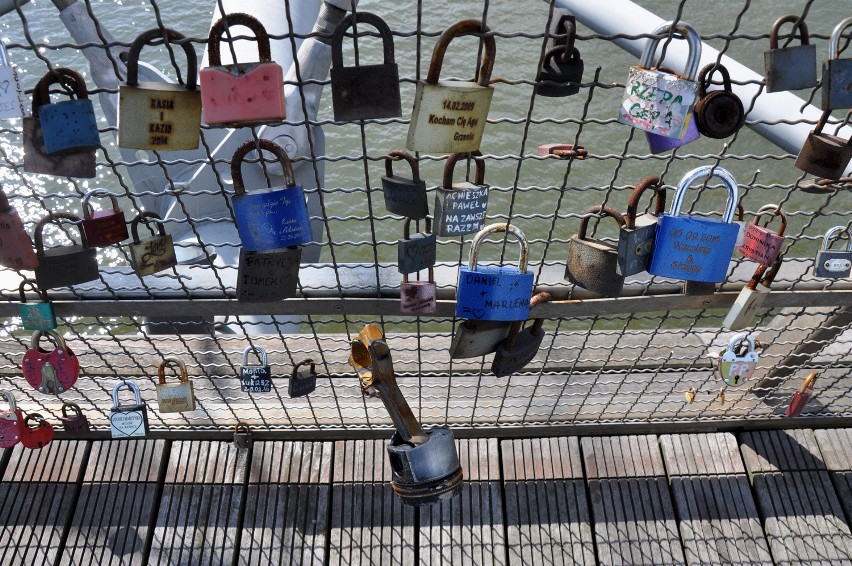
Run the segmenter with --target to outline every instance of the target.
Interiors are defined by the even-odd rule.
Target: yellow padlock
[[[192,382],[189,380],[185,364],[177,358],[167,357],[158,365],[158,374],[159,382],[157,386],[158,409],[160,413],[187,412],[195,411],[196,405]],[[179,383],[166,383],[165,368],[173,364],[179,367]]]

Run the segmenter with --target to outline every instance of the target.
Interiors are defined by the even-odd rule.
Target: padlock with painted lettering
[[[21,443],[25,448],[32,449],[41,449],[52,441],[55,435],[54,427],[39,413],[31,413],[26,415],[24,422],[24,426],[22,430]],[[37,425],[33,427],[30,421],[37,421]]]
[[[398,269],[400,273],[407,274],[415,273],[434,266],[436,259],[437,242],[436,237],[432,232],[431,217],[426,217],[426,232],[411,236],[410,232],[411,218],[404,219],[404,230],[403,239],[398,241]]]
[[[83,436],[90,434],[90,423],[85,415],[77,404],[69,402],[65,402],[62,406],[62,415],[60,418],[65,433],[70,435]],[[73,414],[69,414],[69,409]]]
[[[728,171],[718,166],[701,166],[687,173],[680,181],[669,213],[663,214],[657,226],[654,249],[647,271],[651,274],[668,278],[711,283],[721,282],[725,279],[740,228],[732,222],[739,198],[738,183]],[[681,208],[689,186],[695,181],[709,176],[719,178],[727,189],[728,195],[725,211],[721,220],[681,214]]]
[[[774,22],[769,36],[770,50],[764,53],[766,92],[770,93],[811,88],[817,85],[816,68],[816,46],[809,43],[808,27],[805,21],[794,15],[788,15],[779,18]],[[793,23],[792,33],[799,29],[802,45],[778,48],[778,36],[781,26],[786,23]]]
[[[156,28],[142,33],[133,42],[128,52],[126,81],[119,84],[118,123],[118,147],[149,150],[180,150],[197,149],[199,145],[201,114],[201,94],[197,86],[197,56],[189,40],[175,30]],[[139,56],[143,47],[161,38],[176,43],[182,47],[187,59],[186,83],[152,82],[138,82]]]
[[[756,312],[764,303],[770,291],[770,287],[782,264],[783,256],[779,255],[774,265],[770,268],[765,265],[759,265],[753,276],[746,286],[741,290],[722,324],[723,328],[734,331],[750,326]]]
[[[394,45],[391,30],[384,20],[372,13],[358,11],[343,18],[335,29],[331,42],[331,51],[332,65],[330,73],[334,117],[335,121],[344,121],[389,118],[402,116],[398,69],[394,59]],[[372,65],[357,65],[357,56],[355,66],[345,67],[343,62],[342,45],[346,33],[357,21],[357,25],[366,24],[374,27],[382,41],[383,47],[383,63]]]
[[[309,359],[305,359],[296,364],[292,371],[290,379],[288,383],[288,394],[290,398],[295,398],[305,396],[313,392],[316,388],[317,374],[314,360]],[[309,369],[304,369],[303,366],[309,366]]]
[[[438,236],[454,236],[474,233],[481,229],[484,223],[488,202],[488,185],[484,183],[485,164],[479,151],[467,154],[454,153],[447,157],[443,175],[442,185],[436,189],[434,208],[434,233]],[[457,161],[463,157],[473,158],[475,165],[474,183],[467,180],[461,183],[453,183],[453,174]]]
[[[502,342],[508,335],[514,323],[509,322],[478,320],[461,320],[455,330],[449,350],[450,359],[462,359],[478,357],[494,353]]]
[[[814,276],[819,277],[835,279],[848,278],[852,272],[852,234],[848,229],[843,226],[837,226],[828,230],[825,235],[821,249],[817,252],[814,269]],[[845,234],[849,242],[847,246],[846,250],[831,250],[832,238],[835,234],[839,234],[837,240],[841,240],[841,235]]]
[[[842,177],[852,157],[852,138],[845,140],[840,137],[822,132],[830,115],[830,111],[825,111],[820,118],[813,131],[809,133],[794,164],[796,168],[824,179],[838,180]]]
[[[259,346],[249,346],[244,349],[240,371],[240,388],[242,392],[257,393],[267,393],[271,391],[272,383],[271,369],[268,363],[267,353],[263,347]],[[248,356],[253,349],[260,358],[260,365],[249,364]]]
[[[428,281],[409,281],[409,274],[403,274],[403,280],[400,286],[400,312],[404,314],[430,314],[435,313],[437,308],[436,297],[437,293],[436,284],[434,280],[434,270],[432,266],[428,266]]]
[[[311,241],[310,221],[303,188],[296,183],[290,159],[285,150],[273,142],[265,139],[261,139],[256,142],[252,140],[245,143],[236,150],[231,161],[231,170],[235,193],[232,200],[237,229],[245,251],[265,251],[303,244]],[[243,182],[242,169],[243,161],[247,154],[256,149],[269,151],[277,157],[285,173],[287,185],[283,187],[275,187],[253,190],[248,194]]]
[[[11,206],[5,193],[0,188],[0,265],[11,269],[28,270],[35,269],[38,265],[38,260],[22,221],[16,210]]]
[[[584,71],[584,64],[579,51],[575,46],[576,36],[576,25],[574,20],[565,20],[566,33],[564,43],[557,41],[555,45],[546,51],[536,79],[535,92],[538,96],[555,97],[562,97],[578,94]]]
[[[434,49],[426,80],[417,83],[413,110],[406,144],[409,150],[433,153],[465,153],[479,150],[494,90],[490,85],[496,50],[496,43],[490,29],[477,20],[463,20],[448,28],[440,37]],[[484,53],[479,70],[477,81],[439,80],[442,65],[447,47],[453,38],[472,34],[481,38],[484,44]]]
[[[651,32],[654,36],[646,42],[639,65],[631,67],[618,117],[618,121],[632,127],[667,137],[683,139],[692,118],[693,108],[697,98],[698,84],[695,80],[701,56],[701,42],[700,37],[694,27],[686,22],[681,21],[676,24],[669,22],[662,24]],[[656,50],[660,39],[670,32],[673,26],[675,35],[685,39],[689,46],[689,55],[682,75],[666,72],[661,69],[653,67]]]
[[[196,401],[192,382],[188,377],[186,366],[181,360],[171,357],[165,357],[158,366],[158,377],[159,381],[156,387],[158,403],[158,412],[163,413],[186,412],[195,411]],[[179,379],[178,383],[166,383],[165,368],[173,364],[178,367]]]
[[[201,70],[199,74],[203,119],[207,125],[240,127],[281,122],[285,117],[286,110],[283,89],[283,68],[271,60],[271,50],[269,36],[263,24],[251,15],[243,13],[229,13],[211,26],[208,38],[209,67]],[[259,62],[237,62],[227,65],[221,65],[221,43],[223,34],[236,26],[248,27],[257,39]]]
[[[622,276],[629,276],[645,271],[653,251],[657,222],[665,210],[666,194],[660,178],[655,176],[644,178],[635,188],[631,194],[625,218],[625,225],[620,228],[617,248],[618,252],[616,268],[616,274]],[[648,188],[653,191],[654,213],[638,214],[638,207],[640,198]]]
[[[410,154],[403,150],[394,150],[385,155],[385,165],[386,175],[381,177],[385,206],[388,212],[417,220],[424,218],[429,214],[425,181],[421,180],[419,176],[419,166],[417,160]],[[393,160],[405,160],[411,168],[413,179],[396,176],[393,171]]]
[[[146,211],[137,215],[131,222],[131,230],[132,242],[130,246],[131,263],[136,273],[141,276],[149,275],[177,266],[177,260],[172,236],[166,233],[164,225],[159,215],[152,211]],[[144,223],[150,230],[153,222],[157,228],[156,233],[151,230],[152,236],[143,240],[139,236],[138,232],[140,223]]]
[[[10,409],[4,411],[0,411],[0,448],[11,448],[19,442],[23,433],[24,421],[24,417],[22,411],[18,409],[12,392],[4,392],[3,395]]]
[[[456,316],[467,319],[513,321],[524,320],[528,317],[533,286],[533,272],[527,269],[529,250],[527,240],[523,233],[517,226],[505,223],[496,223],[487,226],[477,233],[471,244],[468,266],[460,266],[457,291]],[[521,249],[517,267],[505,266],[478,266],[479,247],[490,234],[505,232],[515,235]]]
[[[4,88],[0,88],[0,119],[13,119],[23,117],[25,112],[24,105],[24,93],[19,81],[16,67],[12,64],[10,60],[4,44],[0,43],[0,87],[5,86]]]
[[[778,205],[769,204],[761,207],[757,212],[754,221],[746,226],[743,243],[739,250],[743,256],[765,265],[770,265],[774,264],[784,242],[784,233],[787,223],[787,216]],[[768,223],[776,216],[780,218],[780,225],[777,232],[768,228]],[[769,218],[762,227],[758,223],[761,215],[769,213]]]
[[[45,153],[50,154],[59,154],[90,151],[100,147],[100,139],[92,102],[88,97],[88,93],[84,79],[74,70],[66,68],[57,68],[47,73],[37,84],[34,91],[34,110],[33,117],[40,121],[44,143]],[[57,82],[76,96],[76,99],[66,100],[50,103],[49,87]]]
[[[823,110],[845,109],[852,108],[852,58],[840,58],[841,51],[840,42],[844,30],[852,26],[852,17],[843,20],[833,30],[830,38],[828,59],[822,65],[822,99],[821,106]]]
[[[25,353],[22,363],[22,372],[27,382],[34,388],[43,393],[61,394],[74,386],[79,376],[80,364],[79,360],[61,335],[51,330],[33,332],[29,348]],[[40,345],[41,338],[46,336],[55,344],[51,350],[42,349]]]
[[[717,139],[722,139],[734,134],[745,124],[745,111],[741,100],[732,90],[730,75],[726,67],[720,64],[711,63],[702,68],[698,76],[699,89],[698,93],[699,99],[695,106],[694,113],[697,128],[701,135]],[[717,70],[721,74],[724,88],[710,92],[706,91],[711,84],[712,76]]]
[[[236,292],[237,300],[244,302],[267,302],[281,300],[292,297],[296,294],[299,278],[302,246],[294,246],[286,248],[252,252],[241,249],[239,259]]]
[[[513,325],[508,337],[499,345],[491,365],[491,372],[497,377],[505,377],[523,369],[537,354],[545,336],[543,328],[544,318],[536,318],[534,323],[521,330],[522,321],[516,321]],[[540,292],[533,296],[530,302],[531,310],[534,310],[536,306],[551,300],[551,295],[546,292]]]
[[[118,204],[116,197],[104,189],[97,189],[86,192],[82,200],[83,216],[82,229],[85,234],[88,245],[92,247],[103,247],[122,242],[129,237],[125,216]],[[95,211],[90,201],[94,197],[109,197],[112,208]]]
[[[121,381],[115,384],[112,392],[113,406],[109,415],[111,439],[143,438],[147,436],[149,429],[147,413],[147,407],[142,401],[138,387],[131,381]],[[121,405],[118,396],[120,388],[130,389],[134,395],[134,404]]]
[[[726,384],[730,386],[738,386],[748,381],[752,376],[759,360],[755,347],[754,339],[746,332],[735,335],[731,338],[725,351],[719,354],[719,371]],[[735,350],[744,342],[747,346],[747,351],[741,355]]]
[[[580,222],[578,233],[572,237],[568,244],[568,252],[566,265],[565,278],[572,283],[599,295],[612,298],[620,296],[623,287],[625,276],[617,274],[618,254],[618,247],[602,240],[586,239],[589,215],[598,215],[602,217],[610,217],[616,220],[620,228],[625,227],[625,221],[622,215],[610,207],[597,205],[588,209]]]
[[[96,249],[88,246],[85,234],[80,228],[80,237],[81,243],[68,246],[53,247],[45,250],[43,242],[43,229],[46,225],[63,219],[70,221],[80,227],[80,218],[70,213],[58,212],[48,214],[37,223],[34,229],[34,238],[36,253],[39,263],[35,270],[35,279],[39,288],[43,290],[80,284],[99,279],[99,271]]]
[[[49,302],[46,292],[38,289],[34,280],[30,279],[26,279],[19,285],[19,291],[21,302],[19,305],[19,313],[22,320],[22,325],[25,330],[37,331],[52,330],[57,327],[57,323],[52,303]],[[39,295],[40,300],[32,302],[27,302],[25,291],[25,286],[28,286]]]

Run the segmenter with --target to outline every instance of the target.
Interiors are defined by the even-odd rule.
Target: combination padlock
[[[60,417],[65,433],[77,436],[82,436],[87,435],[91,432],[89,421],[77,404],[69,402],[65,402],[62,406],[62,417]],[[68,414],[69,408],[73,414]]]
[[[73,214],[61,212],[55,212],[47,215],[36,224],[34,231],[34,241],[39,264],[35,271],[35,279],[39,288],[43,290],[74,285],[99,279],[99,269],[97,261],[97,249],[88,246],[85,234],[80,228],[80,244],[73,243],[69,246],[54,247],[45,250],[43,242],[43,230],[46,225],[61,220],[68,220],[80,227],[80,218]]]
[[[830,37],[828,59],[822,65],[822,99],[821,106],[823,110],[845,109],[852,108],[852,58],[840,59],[841,50],[840,43],[843,31],[852,26],[852,16],[840,22],[834,29]]]
[[[0,411],[0,448],[11,448],[19,442],[23,433],[24,423],[24,417],[21,410],[17,408],[15,399],[11,392],[4,392],[3,394],[10,409],[4,411]]]
[[[196,401],[192,382],[188,377],[186,366],[181,360],[171,357],[165,357],[158,366],[158,377],[159,381],[156,387],[158,403],[158,409],[160,413],[191,412],[196,409]],[[176,364],[179,371],[179,383],[166,383],[165,367]]]
[[[665,210],[666,194],[659,177],[654,176],[643,179],[634,189],[629,200],[627,211],[624,217],[625,224],[620,228],[617,249],[617,255],[616,274],[624,277],[645,271],[653,251],[657,222]],[[648,188],[652,190],[655,207],[654,213],[646,213],[638,216],[638,207],[640,198]]]
[[[11,62],[9,58],[4,44],[0,43],[0,85],[5,85],[5,88],[0,89],[0,119],[14,119],[23,117],[25,112],[23,90],[18,79],[18,73],[16,68]]]
[[[103,189],[97,189],[86,192],[82,200],[83,215],[82,228],[88,245],[92,247],[103,247],[122,242],[128,238],[128,231],[124,213],[121,209],[115,196]],[[111,209],[94,210],[90,201],[94,197],[108,197],[111,204]]]
[[[720,64],[711,63],[701,69],[698,77],[699,87],[698,93],[699,99],[695,106],[694,113],[697,128],[700,134],[711,138],[720,139],[733,135],[745,124],[745,112],[742,102],[738,96],[733,93],[730,76],[727,68]],[[713,74],[717,71],[721,74],[724,88],[707,93]]]
[[[805,21],[794,15],[789,15],[778,18],[774,23],[769,36],[770,50],[764,53],[766,93],[811,88],[817,85],[816,68],[816,46],[809,43],[808,27]],[[796,30],[800,30],[801,45],[778,48],[778,36],[781,26],[786,23],[793,23],[791,33],[795,34]]]
[[[78,358],[66,343],[62,336],[51,330],[45,331],[36,331],[32,336],[29,348],[26,352],[22,362],[22,371],[25,378],[32,387],[44,393],[60,394],[73,387],[79,376],[80,364]],[[46,336],[55,343],[53,349],[49,350],[42,349],[39,344],[42,336]]]
[[[841,178],[852,158],[852,138],[845,140],[840,137],[822,132],[830,115],[830,111],[825,111],[820,118],[813,131],[809,133],[794,164],[796,168],[821,178],[836,180]]]
[[[735,335],[731,338],[725,351],[719,354],[719,371],[726,384],[730,386],[737,386],[743,384],[751,378],[759,361],[759,357],[755,349],[754,339],[746,332]],[[748,346],[745,353],[741,354],[736,351],[743,342]]]
[[[505,377],[523,369],[537,354],[545,336],[543,328],[544,318],[536,318],[533,324],[520,331],[521,321],[514,322],[508,336],[498,347],[491,365],[491,371],[497,377]],[[551,295],[546,292],[540,292],[533,296],[530,303],[532,311],[537,305],[551,301]]]
[[[403,274],[403,280],[400,286],[400,312],[403,314],[431,314],[436,312],[437,308],[437,290],[434,278],[434,270],[432,266],[428,266],[428,280],[424,281],[409,281],[409,274]]]
[[[618,255],[618,247],[601,240],[587,239],[587,228],[590,215],[596,215],[613,218],[621,228],[625,226],[625,221],[621,214],[608,206],[596,205],[588,209],[580,222],[578,233],[569,240],[566,265],[565,278],[572,283],[599,295],[607,297],[617,297],[621,294],[625,277],[617,273]]]
[[[32,270],[38,266],[38,260],[22,221],[16,210],[11,206],[5,193],[0,188],[0,265],[11,269]]]
[[[488,202],[488,185],[484,183],[485,165],[480,152],[474,152],[470,154],[451,154],[447,158],[443,174],[442,185],[436,189],[434,205],[434,233],[438,236],[457,236],[476,232],[482,228],[485,219]],[[473,158],[475,165],[474,183],[467,180],[461,183],[453,183],[453,174],[456,163],[462,157]]]
[[[753,276],[746,286],[741,290],[722,324],[724,328],[734,331],[742,329],[750,325],[758,308],[764,303],[769,293],[773,282],[783,262],[783,255],[779,255],[771,269],[764,265],[759,265]]]
[[[461,320],[455,330],[449,351],[450,359],[462,359],[478,357],[494,353],[502,342],[506,339],[513,326],[512,322],[477,320]]]
[[[149,428],[147,413],[147,407],[142,401],[138,387],[133,382],[125,381],[119,381],[113,388],[112,397],[114,405],[109,416],[111,439],[143,438],[147,436]],[[125,405],[120,405],[118,395],[121,388],[130,389],[134,395],[135,404]]]
[[[411,218],[405,218],[403,228],[403,239],[398,241],[398,269],[400,273],[405,274],[415,273],[434,266],[436,261],[437,241],[436,237],[432,230],[431,217],[426,217],[425,222],[426,233],[418,233],[413,236],[410,235]]]
[[[765,265],[772,265],[780,254],[784,239],[784,234],[787,224],[787,216],[778,205],[767,204],[761,207],[757,212],[754,221],[746,226],[743,242],[739,249],[743,256]],[[768,223],[776,216],[780,218],[780,225],[777,232],[768,228]],[[770,214],[769,218],[762,227],[758,224],[760,216],[764,214]]]
[[[317,378],[315,363],[312,359],[305,359],[296,364],[292,372],[288,385],[288,394],[290,398],[293,398],[305,396],[315,391]],[[309,366],[308,370],[302,368],[304,366]]]
[[[41,449],[52,441],[55,435],[54,427],[48,422],[44,418],[40,413],[32,413],[25,416],[21,439],[21,444],[28,449]],[[37,421],[38,423],[35,427],[31,426],[31,421]]]
[[[26,279],[19,285],[19,290],[21,302],[19,306],[19,311],[22,321],[22,325],[25,330],[38,331],[52,330],[57,327],[57,323],[52,303],[49,302],[46,292],[38,289],[34,280],[30,279]],[[41,301],[27,302],[25,291],[27,285],[40,296]]]
[[[388,212],[416,220],[424,218],[429,214],[425,181],[420,179],[418,161],[410,154],[403,150],[394,150],[385,155],[385,167],[386,173],[381,179],[385,206]],[[413,179],[397,176],[393,172],[393,160],[404,160],[409,164]]]
[[[536,78],[535,93],[540,96],[553,97],[562,97],[578,94],[584,71],[584,64],[579,51],[575,46],[576,36],[576,25],[574,19],[566,19],[564,23],[566,32],[564,42],[560,43],[560,38],[556,39],[556,44],[545,52],[544,57]]]
[[[267,353],[262,346],[248,346],[243,350],[242,364],[240,371],[240,388],[242,392],[257,393],[267,393],[271,391],[272,383],[271,369],[268,363]],[[248,359],[249,354],[253,349],[260,358],[260,365],[250,365]]]
[[[825,235],[821,249],[817,253],[814,268],[814,276],[819,277],[835,279],[848,278],[852,272],[852,234],[848,229],[843,226],[837,226],[828,230]],[[839,234],[837,240],[841,239],[841,235],[845,234],[848,240],[847,250],[831,250],[832,238],[835,234]]]
[[[298,287],[302,248],[301,245],[261,251],[247,251],[241,248],[239,259],[236,292],[237,299],[242,302],[267,302],[281,300],[295,296]]]
[[[149,275],[177,266],[177,260],[172,236],[166,233],[164,225],[159,215],[152,211],[146,211],[137,215],[131,222],[131,230],[132,242],[130,246],[131,263],[136,273],[141,276]],[[148,227],[152,234],[151,238],[140,239],[138,232],[140,222]],[[156,234],[150,227],[153,222],[157,228]]]
[[[39,120],[43,137],[45,152],[50,155],[93,151],[100,146],[100,139],[92,102],[88,97],[88,93],[84,79],[77,72],[67,68],[57,68],[47,73],[37,84],[34,93],[34,107],[33,118]],[[54,103],[50,102],[49,86],[58,83],[63,85],[78,98]]]

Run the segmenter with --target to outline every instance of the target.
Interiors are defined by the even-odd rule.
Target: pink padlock
[[[400,312],[406,314],[430,314],[436,312],[436,284],[434,281],[434,276],[433,267],[428,267],[428,281],[408,281],[408,275],[404,274],[400,289]]]
[[[24,417],[21,410],[17,409],[14,397],[10,392],[3,393],[9,405],[9,410],[5,411],[0,411],[0,448],[11,448],[19,442],[23,434],[24,421]]]
[[[14,208],[10,204],[4,192],[0,188],[0,265],[13,269],[28,270],[35,269],[39,263],[21,219]]]
[[[773,265],[781,250],[784,240],[783,236],[787,223],[786,214],[776,205],[769,204],[762,207],[758,210],[753,223],[746,225],[743,242],[740,248],[740,252],[743,256],[765,265]],[[768,229],[767,226],[774,216],[780,217],[781,223],[777,232]],[[758,223],[760,216],[767,213],[771,216],[761,227]]]

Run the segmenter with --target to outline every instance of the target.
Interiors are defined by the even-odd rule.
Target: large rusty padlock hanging
[[[97,189],[86,192],[82,200],[83,216],[82,229],[86,237],[87,244],[92,247],[103,247],[122,242],[129,237],[125,216],[119,205],[115,196],[103,189]],[[93,197],[108,197],[111,204],[111,209],[94,210],[90,201]]]
[[[196,401],[192,382],[188,377],[186,366],[181,360],[171,357],[166,357],[158,366],[158,377],[159,381],[156,387],[159,413],[188,412],[195,411]],[[179,374],[179,383],[166,383],[165,368],[173,364],[178,366]]]
[[[753,276],[746,286],[741,290],[722,324],[723,328],[734,331],[742,329],[750,325],[758,308],[764,303],[770,291],[771,285],[782,264],[783,256],[779,256],[771,269],[764,265],[759,265]]]
[[[607,297],[617,297],[621,294],[625,277],[617,273],[618,255],[618,246],[607,243],[602,240],[586,239],[589,215],[598,215],[615,219],[621,229],[625,226],[625,221],[622,215],[610,207],[597,205],[587,209],[586,213],[581,219],[578,233],[572,237],[568,244],[568,252],[566,265],[565,278],[572,283],[599,295]]]
[[[743,256],[765,265],[772,265],[780,253],[784,240],[784,234],[787,224],[787,216],[778,205],[769,204],[761,207],[757,212],[754,221],[746,226],[743,244],[739,249]],[[780,225],[777,232],[768,228],[768,223],[776,216],[780,218]],[[769,218],[761,227],[758,222],[762,214],[770,214]]]
[[[141,276],[149,275],[177,266],[177,260],[172,236],[166,233],[164,225],[159,215],[152,211],[146,211],[137,215],[131,222],[131,230],[132,242],[130,246],[131,263],[137,274]],[[152,232],[152,236],[143,240],[138,236],[139,223],[143,223],[150,229],[151,222],[157,226],[157,233]]]
[[[687,173],[680,181],[669,213],[663,215],[658,224],[652,256],[647,270],[650,274],[669,278],[710,283],[722,282],[725,278],[739,232],[739,226],[732,222],[739,199],[739,192],[737,182],[728,171],[719,166],[701,166]],[[727,189],[728,197],[722,220],[680,214],[686,192],[694,181],[708,176],[719,178]]]
[[[842,177],[852,157],[852,138],[845,140],[838,136],[822,133],[830,115],[830,111],[825,111],[820,118],[814,130],[809,133],[794,164],[796,168],[821,178],[837,180]]]
[[[69,246],[55,247],[45,250],[43,242],[43,229],[45,225],[62,219],[71,221],[79,227],[80,223],[80,218],[70,213],[59,212],[48,214],[37,223],[34,229],[34,238],[36,253],[39,263],[35,270],[35,277],[38,287],[43,290],[74,285],[99,279],[99,272],[96,249],[88,246],[85,234],[80,227],[80,234],[81,243]]]
[[[147,407],[142,401],[138,387],[133,382],[125,381],[119,381],[113,388],[112,397],[114,405],[109,415],[111,439],[144,438],[148,433],[149,427],[147,415]],[[118,396],[120,388],[128,388],[133,392],[135,403],[128,405],[121,405]]]
[[[787,15],[777,19],[772,26],[769,38],[770,44],[770,50],[764,53],[766,93],[812,88],[817,85],[816,68],[816,46],[809,43],[808,27],[805,21],[794,15]],[[778,36],[781,26],[786,23],[793,23],[792,33],[799,29],[802,45],[779,48],[778,43]]]
[[[463,474],[452,432],[447,427],[435,427],[427,432],[422,428],[402,394],[395,378],[391,353],[381,329],[376,324],[367,324],[352,342],[349,362],[357,373],[365,392],[374,390],[382,401],[396,429],[387,450],[392,472],[391,486],[403,504],[417,506],[430,505],[450,498],[458,492],[463,480]]]
[[[419,166],[417,160],[410,154],[403,150],[394,150],[385,155],[385,165],[386,175],[381,177],[385,206],[388,212],[417,220],[424,218],[429,214],[425,181],[421,180],[419,176]],[[406,160],[411,168],[413,179],[396,176],[393,171],[393,162],[396,159]]]
[[[725,138],[732,135],[744,125],[745,119],[745,111],[741,100],[732,90],[730,75],[727,68],[720,64],[711,63],[701,69],[698,78],[699,88],[698,93],[699,99],[695,106],[694,113],[697,128],[701,135],[717,139]],[[707,90],[716,71],[722,76],[723,89],[707,92]]]
[[[11,206],[5,193],[0,188],[0,265],[11,269],[28,270],[35,269],[38,265],[38,260],[35,253],[22,221],[16,210]]]
[[[536,78],[535,94],[548,97],[563,97],[578,93],[584,70],[584,64],[579,51],[575,46],[576,36],[576,21],[566,19],[564,23],[566,33],[564,43],[560,44],[558,38],[555,45],[546,51]]]
[[[835,279],[845,278],[849,277],[852,272],[852,232],[843,226],[837,226],[828,230],[825,235],[821,249],[817,252],[814,269],[814,276],[819,277]],[[845,234],[848,240],[847,250],[831,250],[832,238],[835,234],[839,234],[837,240],[841,239],[841,235]]]
[[[229,13],[211,26],[208,38],[209,67],[201,70],[199,74],[203,119],[206,124],[238,127],[281,122],[286,117],[282,67],[271,60],[271,50],[269,36],[262,23],[252,16],[244,13]],[[223,33],[235,26],[245,26],[254,33],[258,48],[259,62],[221,64],[221,44]]]
[[[80,363],[77,357],[67,344],[62,336],[51,330],[46,331],[36,331],[32,336],[29,348],[26,352],[22,362],[22,372],[29,385],[43,393],[60,394],[73,387],[79,378]],[[54,347],[50,350],[41,349],[39,342],[44,335],[53,341]]]
[[[142,33],[134,41],[129,49],[127,63],[127,81],[119,84],[118,146],[124,148],[155,150],[180,150],[197,149],[199,145],[201,113],[201,95],[197,85],[197,56],[190,42],[181,34],[173,30],[156,28]],[[164,38],[171,43],[178,43],[184,50],[187,60],[186,84],[161,82],[138,82],[139,56],[144,45],[152,45],[157,38]]]
[[[620,227],[617,254],[616,274],[625,277],[645,271],[653,251],[657,222],[665,210],[666,194],[660,178],[655,175],[644,179],[634,188],[629,201],[624,226]],[[639,200],[644,193],[648,189],[652,190],[655,207],[655,212],[638,215]]]
[[[305,359],[296,364],[292,371],[290,379],[288,383],[288,394],[290,398],[295,398],[305,396],[315,391],[317,378],[315,363],[312,359]],[[309,366],[309,369],[304,369],[304,366]]]
[[[494,353],[502,342],[508,335],[514,323],[509,322],[476,320],[462,320],[455,330],[449,351],[450,359],[462,359],[478,357]]]
[[[409,274],[403,274],[403,280],[400,286],[400,312],[404,314],[431,314],[436,312],[437,306],[437,290],[434,278],[434,270],[432,266],[428,266],[428,281],[409,281]]]
[[[485,164],[479,151],[468,154],[452,154],[447,157],[443,175],[442,185],[436,189],[434,208],[434,233],[438,236],[455,236],[473,233],[481,229],[484,223],[488,202],[488,185],[484,183]],[[453,183],[453,174],[457,161],[462,157],[473,158],[475,165],[474,183],[467,180],[461,183]]]
[[[491,365],[491,372],[497,377],[505,377],[523,369],[536,355],[543,341],[545,334],[543,327],[544,318],[536,318],[534,323],[521,330],[522,321],[516,321],[513,325],[507,338],[499,345]],[[540,304],[550,301],[552,296],[546,292],[540,292],[533,296],[530,302],[531,310]]]
[[[67,68],[58,68],[48,72],[37,84],[34,93],[34,110],[33,117],[40,121],[44,143],[45,153],[50,154],[58,154],[90,151],[100,147],[100,139],[92,102],[88,97],[88,93],[84,79],[77,72]],[[78,98],[54,103],[50,102],[49,87],[56,82],[65,86]]]
[[[496,43],[490,29],[477,20],[463,20],[448,28],[440,37],[434,49],[426,80],[417,83],[413,110],[406,144],[409,150],[434,153],[465,153],[479,150],[494,90],[489,86],[496,52]],[[464,35],[474,35],[482,38],[484,45],[484,54],[476,82],[452,80],[438,81],[446,50],[451,40]]]
[[[88,419],[77,404],[69,402],[65,402],[62,406],[62,417],[60,417],[65,433],[78,436],[88,435],[91,431]],[[69,408],[73,414],[68,414]]]
[[[330,73],[334,117],[335,121],[344,121],[389,118],[402,116],[398,68],[394,58],[393,36],[389,27],[378,15],[361,11],[347,15],[338,25],[332,37],[331,46],[332,65]],[[342,50],[342,43],[347,30],[357,22],[358,25],[367,24],[375,28],[382,40],[384,60],[382,64],[372,65],[357,65],[344,68]]]
[[[661,36],[669,33],[671,27],[675,26],[675,34],[687,40],[689,47],[689,55],[683,75],[677,75],[653,67],[656,50],[659,41],[658,37],[650,38],[645,45],[639,65],[631,67],[618,117],[618,121],[632,127],[670,138],[683,139],[692,118],[693,107],[696,101],[698,86],[695,80],[701,56],[701,40],[695,28],[682,20],[676,24],[668,22],[659,26],[651,32],[655,36]]]
[[[251,140],[240,146],[233,155],[231,162],[231,170],[235,193],[232,199],[234,214],[240,238],[246,251],[262,251],[288,247],[310,242],[311,238],[310,222],[303,188],[296,183],[290,159],[285,150],[273,142],[265,139],[261,139],[257,142]],[[277,157],[284,171],[287,183],[285,187],[274,187],[256,190],[246,193],[241,170],[245,156],[256,149],[262,160],[261,150],[269,151]]]
[[[22,411],[17,408],[13,394],[9,392],[4,392],[3,394],[10,409],[4,411],[0,411],[0,448],[11,448],[19,442],[23,433],[24,421],[24,417]]]
[[[404,223],[404,230],[403,239],[398,241],[398,269],[400,273],[406,274],[415,273],[434,266],[436,259],[437,239],[432,231],[431,217],[426,217],[426,233],[418,233],[411,237],[410,232],[411,218],[405,218]]]
[[[505,223],[496,223],[487,226],[477,233],[472,242],[467,266],[460,266],[457,289],[456,316],[469,319],[513,321],[524,320],[528,318],[533,287],[533,272],[527,269],[529,250],[528,243],[523,233],[517,226]],[[518,266],[478,266],[479,248],[486,237],[492,234],[508,232],[517,238],[520,248]]]
[[[28,449],[41,449],[52,441],[55,435],[54,427],[48,422],[44,418],[41,414],[37,413],[26,414],[22,431],[21,444]],[[34,427],[30,425],[31,420],[39,423]]]
[[[37,288],[35,280],[30,279],[26,279],[19,285],[19,291],[21,302],[19,305],[19,314],[22,320],[22,325],[25,330],[37,331],[38,330],[52,330],[57,327],[57,323],[52,303],[49,302],[46,292]],[[27,302],[25,291],[27,285],[40,296],[40,300],[32,302]]]
[[[263,251],[247,251],[241,248],[239,259],[236,292],[237,300],[244,302],[267,302],[281,300],[292,297],[296,294],[298,283],[302,249],[301,245]]]
[[[735,335],[731,338],[725,351],[719,354],[719,370],[722,378],[728,386],[737,386],[743,384],[751,378],[759,361],[759,357],[755,349],[754,339],[746,332]],[[744,342],[747,346],[747,351],[743,354],[739,354],[736,350]]]
[[[830,38],[828,59],[822,65],[822,99],[821,106],[823,110],[845,109],[852,108],[852,58],[840,59],[841,48],[840,43],[843,31],[852,26],[852,17],[843,20],[833,30]]]
[[[16,67],[12,64],[9,58],[4,44],[0,43],[0,85],[5,85],[5,88],[0,89],[0,119],[14,119],[23,117],[25,112],[24,105],[24,97],[23,90],[18,79],[18,75]]]
[[[240,369],[240,390],[243,392],[256,393],[267,393],[271,391],[272,383],[271,369],[268,363],[267,353],[263,347],[259,346],[249,346],[244,349],[242,359],[242,365]],[[260,365],[249,364],[248,358],[249,354],[253,349],[260,358]]]

